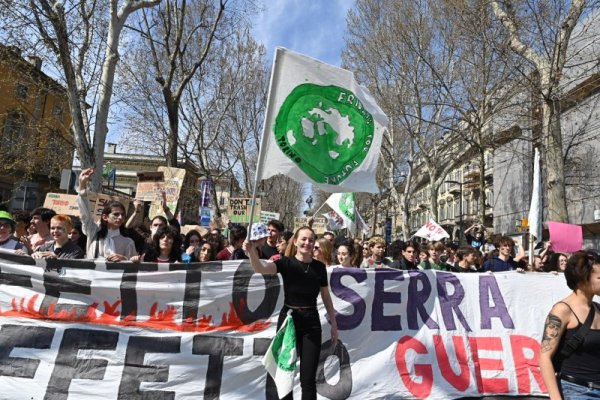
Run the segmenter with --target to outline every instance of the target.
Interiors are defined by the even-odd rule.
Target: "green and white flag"
[[[326,201],[326,203],[336,214],[342,218],[343,222],[342,228],[346,228],[352,231],[360,231],[364,233],[368,233],[368,227],[356,209],[354,199],[354,193],[333,193]]]
[[[293,390],[295,372],[297,359],[295,326],[291,314],[292,310],[289,310],[285,320],[273,339],[265,355],[262,362],[266,369],[273,379],[277,389],[278,397],[282,398]]]
[[[387,125],[387,118],[368,91],[357,83],[352,72],[329,65],[287,49],[277,48],[272,71],[268,104],[257,170],[257,179],[264,179],[281,174],[285,175],[299,182],[310,182],[321,190],[329,192],[378,192],[375,176],[380,150],[383,132]]]
[[[354,203],[354,193],[334,193],[326,200],[326,204],[342,218],[344,222],[344,228],[353,229],[356,225],[356,215]]]

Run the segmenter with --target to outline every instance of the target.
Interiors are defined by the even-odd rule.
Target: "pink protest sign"
[[[582,226],[570,224],[548,221],[548,225],[550,236],[550,240],[552,244],[552,250],[556,252],[562,252],[569,253],[581,250],[583,245],[583,239]]]

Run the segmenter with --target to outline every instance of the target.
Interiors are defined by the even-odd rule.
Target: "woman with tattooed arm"
[[[540,351],[539,360],[542,376],[551,400],[567,399],[600,399],[600,304],[593,302],[593,297],[600,294],[600,257],[592,252],[585,252],[581,251],[576,253],[568,260],[565,275],[568,287],[573,290],[572,294],[554,305],[546,319]],[[556,371],[553,364],[553,360],[560,356],[563,348],[584,324],[593,307],[595,312],[589,331],[585,334],[584,341],[567,357],[562,359],[560,371]]]

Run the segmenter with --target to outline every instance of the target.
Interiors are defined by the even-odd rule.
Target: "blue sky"
[[[272,60],[275,47],[281,46],[310,56],[325,62],[338,66],[341,62],[341,51],[344,45],[344,39],[347,11],[354,6],[354,0],[263,0],[263,11],[255,18],[253,31],[255,38],[266,46],[268,59]]]
[[[349,9],[353,7],[355,0],[263,0],[263,10],[254,21],[253,32],[256,40],[265,44],[268,59],[272,60],[275,48],[279,46],[299,52],[333,65],[340,66],[341,62],[341,52],[344,45],[344,37],[346,29],[346,16]],[[304,187],[304,197],[311,193],[311,185],[307,183]],[[314,208],[320,206],[313,204]]]

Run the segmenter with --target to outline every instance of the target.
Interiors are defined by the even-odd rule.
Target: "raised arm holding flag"
[[[252,199],[256,197],[256,189],[260,180],[282,174],[302,183],[309,183],[326,192],[378,192],[375,178],[383,131],[387,123],[387,118],[367,90],[357,83],[353,73],[282,48],[277,48],[273,63],[265,121],[260,147]],[[262,264],[256,256],[253,243],[246,240],[245,246],[255,271],[268,274],[281,273],[283,277],[286,302],[278,325],[282,326],[288,310],[292,308],[292,316],[295,327],[298,351],[301,361],[301,379],[303,398],[316,398],[316,368],[320,354],[321,328],[314,298],[320,294],[330,319],[333,346],[337,340],[337,328],[324,265],[312,258],[315,235],[309,227],[297,231],[293,239],[297,249],[295,257],[283,257],[274,263]],[[316,289],[308,299],[289,293],[290,287],[305,282]],[[281,392],[286,392],[290,386],[276,382]],[[298,292],[306,293],[307,286]],[[255,212],[253,200],[251,214]],[[290,374],[278,374],[281,378]]]

